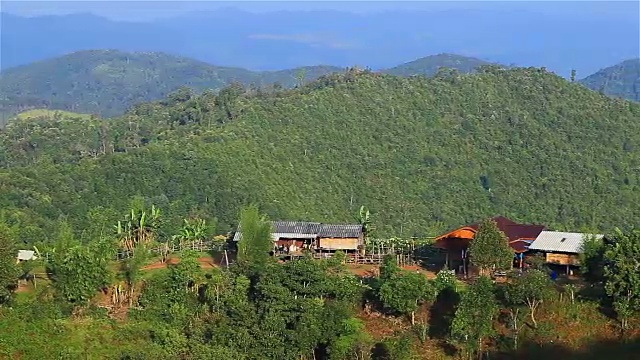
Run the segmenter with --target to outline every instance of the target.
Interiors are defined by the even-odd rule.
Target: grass
[[[20,120],[28,120],[45,118],[50,119],[55,119],[56,117],[68,119],[74,119],[78,118],[83,119],[87,119],[91,118],[92,114],[87,114],[77,113],[61,110],[37,109],[33,109],[31,110],[25,111],[18,114],[15,116]]]

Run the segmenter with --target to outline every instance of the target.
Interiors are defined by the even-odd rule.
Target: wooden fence
[[[381,264],[385,256],[389,254],[395,256],[399,265],[415,265],[432,257],[433,254],[426,254],[421,249],[425,246],[396,246],[393,244],[374,243],[368,245],[364,254],[359,253],[352,253],[346,254],[346,262],[350,264],[375,265]],[[170,254],[189,250],[199,252],[224,252],[225,248],[225,244],[217,241],[209,240],[200,240],[188,242],[158,244],[148,249],[151,254],[165,258]],[[120,249],[114,254],[114,260],[119,261],[123,261],[133,256],[133,251]],[[333,253],[312,253],[312,257],[316,259],[324,259],[332,257]],[[295,253],[293,254],[277,254],[281,257],[290,258],[296,258],[304,255],[301,253]],[[49,252],[41,255],[48,260],[50,256]]]
[[[159,244],[148,249],[150,253],[156,256],[166,256],[172,253],[188,250],[196,251],[197,252],[224,251],[224,244],[212,241],[193,241],[191,242],[185,242],[177,244]],[[133,255],[133,251],[119,249],[114,256],[114,260],[118,261],[122,261],[132,257]],[[40,254],[47,262],[52,255],[52,254],[47,252]]]
[[[224,244],[212,241],[201,241],[186,242],[175,244],[164,243],[148,249],[149,252],[157,256],[167,256],[168,254],[190,250],[198,252],[223,251],[224,249]],[[126,250],[119,250],[116,254],[116,260],[119,261],[125,260],[133,256],[133,252]]]

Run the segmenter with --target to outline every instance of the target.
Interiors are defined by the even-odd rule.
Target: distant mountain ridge
[[[277,71],[256,72],[241,68],[217,66],[196,60],[159,52],[127,52],[115,50],[88,50],[73,53],[59,57],[13,68],[0,72],[0,113],[11,114],[33,108],[48,108],[98,114],[107,117],[120,115],[134,104],[157,100],[184,86],[199,91],[209,89],[216,90],[234,82],[262,87],[278,84],[284,87],[292,87],[302,82],[312,81],[324,75],[346,70],[336,66],[320,65]],[[441,66],[450,67],[464,73],[471,71],[477,66],[489,63],[482,60],[451,54],[440,54],[422,58],[381,72],[402,76],[421,75],[433,76]]]
[[[640,102],[640,58],[630,59],[609,67],[602,69],[595,73],[581,80],[580,83],[595,91],[597,91],[609,96],[623,98],[629,100]]]
[[[490,62],[475,58],[453,54],[444,53],[418,59],[383,71],[388,74],[399,76],[409,76],[418,75],[431,76],[435,75],[441,67],[455,69],[462,73],[469,73],[474,72],[479,66],[494,64]]]
[[[364,65],[374,68],[387,68],[428,54],[449,53],[467,55],[501,63],[527,67],[545,67],[567,78],[572,68],[580,74],[589,74],[604,66],[638,55],[637,31],[639,26],[637,2],[523,2],[477,2],[453,5],[440,4],[426,5],[424,10],[385,10],[373,12],[357,12],[337,10],[299,10],[254,12],[230,8],[224,8],[147,21],[118,21],[88,13],[25,17],[0,12],[2,24],[2,69],[8,68],[87,49],[118,49],[124,51],[158,51],[187,57],[213,64],[240,67],[256,71],[288,69],[318,64],[329,64],[341,67]]]

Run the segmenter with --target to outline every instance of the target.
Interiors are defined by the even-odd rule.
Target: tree
[[[337,336],[332,342],[329,347],[329,356],[330,360],[363,360],[368,358],[371,340],[371,336],[365,331],[363,322],[360,319],[354,318],[343,320],[341,329]]]
[[[541,270],[532,269],[525,272],[521,275],[517,275],[511,279],[512,281],[507,285],[505,295],[508,302],[515,306],[523,304],[528,307],[531,320],[534,328],[538,326],[535,318],[535,314],[537,310],[543,302],[551,297],[552,291],[552,285],[549,276]]]
[[[437,274],[434,280],[434,284],[438,293],[446,289],[450,289],[455,292],[457,292],[457,285],[458,281],[453,270],[440,270]]]
[[[626,233],[616,229],[612,241],[608,244],[604,255],[605,263],[604,271],[605,281],[605,288],[607,295],[612,298],[615,310],[624,332],[628,327],[628,321],[631,315],[640,309],[640,229],[634,229]]]
[[[469,358],[472,358],[473,354],[478,354],[480,359],[483,345],[483,341],[494,334],[493,322],[498,312],[498,306],[494,291],[494,286],[490,278],[481,275],[463,294],[452,324],[451,333],[452,338],[465,344]]]
[[[242,210],[241,215],[239,231],[241,231],[242,236],[238,244],[238,261],[247,264],[255,269],[263,270],[271,259],[269,253],[274,248],[272,236],[272,225],[264,215],[261,215],[259,209],[254,204]]]
[[[604,262],[605,244],[603,239],[592,236],[586,236],[582,244],[580,255],[580,270],[587,279],[592,282],[601,282],[604,278]]]
[[[173,288],[175,292],[185,291],[197,293],[202,283],[204,283],[204,274],[199,262],[198,261],[197,253],[191,250],[188,250],[183,252],[180,262],[170,267],[170,277]]]
[[[99,242],[86,246],[76,245],[68,249],[60,249],[58,256],[54,256],[49,264],[52,274],[53,285],[57,292],[65,299],[70,302],[82,305],[87,303],[95,294],[97,290],[102,289],[110,283],[112,274],[108,267],[109,261],[114,254],[107,251],[108,247],[103,243]]]
[[[12,239],[7,228],[3,226],[0,226],[0,305],[9,302],[15,289],[16,289],[18,277],[20,275],[18,267],[16,265],[16,256],[17,252]]]
[[[392,255],[387,254],[383,258],[383,260],[379,270],[380,272],[379,280],[383,282],[388,280],[392,278],[401,271],[400,267],[398,266],[396,258]]]
[[[570,78],[571,82],[575,82],[576,78],[576,71],[577,70],[573,69],[571,70],[571,74]]]
[[[239,83],[235,82],[220,90],[217,97],[215,102],[217,107],[223,112],[224,116],[221,123],[234,120],[237,115],[236,112],[236,103],[238,99],[244,92],[244,87]]]
[[[504,270],[512,268],[513,251],[509,245],[507,237],[498,227],[495,221],[491,219],[486,219],[480,226],[470,245],[469,254],[472,263],[480,268],[480,273],[485,275],[487,270],[495,270],[497,269]]]
[[[301,68],[296,72],[297,87],[301,87],[304,86],[306,77],[307,69],[305,68]]]
[[[370,212],[365,206],[361,206],[358,213],[357,220],[363,227],[363,231],[365,238],[366,239],[370,237],[371,236],[374,229],[372,225],[372,222],[370,216]]]
[[[544,271],[544,272],[549,271],[549,267],[547,265],[546,259],[544,255],[539,253],[536,253],[531,256],[527,256],[526,260],[525,258],[525,263],[529,265],[530,269],[534,269]]]
[[[128,287],[128,291],[127,296],[130,306],[132,305],[135,294],[136,284],[140,281],[142,273],[141,268],[147,260],[149,256],[149,251],[143,246],[137,246],[133,252],[133,256],[125,260],[121,264],[121,270]]]
[[[418,308],[420,302],[427,300],[433,301],[436,296],[436,291],[432,284],[428,281],[424,275],[418,273],[400,270],[384,277],[381,281],[379,292],[379,297],[382,301],[385,307],[399,313],[410,315],[411,319],[411,324],[415,326],[415,312]]]

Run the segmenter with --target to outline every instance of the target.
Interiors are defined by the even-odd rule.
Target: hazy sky
[[[149,0],[135,1],[38,1],[25,0],[21,1],[0,1],[1,11],[13,14],[27,16],[88,12],[114,19],[123,20],[151,20],[157,18],[174,16],[192,12],[210,11],[225,7],[232,7],[255,12],[282,10],[343,10],[355,12],[365,12],[389,10],[439,10],[461,8],[511,7],[534,6],[539,11],[544,6],[555,12],[559,7],[563,7],[560,1],[548,1],[542,6],[541,1],[532,2],[518,1],[491,2],[485,1],[411,1],[407,2],[371,1],[235,1],[156,1]],[[585,3],[584,7],[593,9],[593,13],[617,11],[620,7],[611,6],[613,2],[580,0]],[[630,0],[626,2],[635,2]]]

